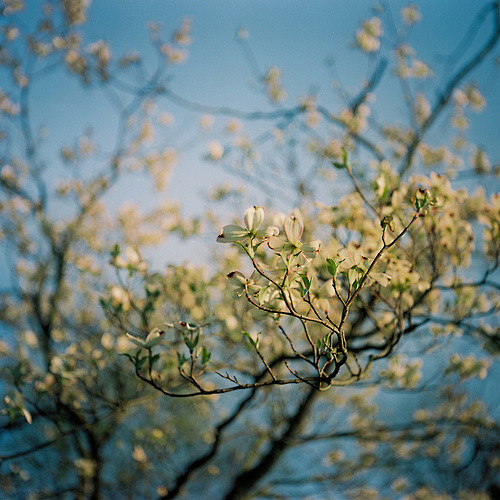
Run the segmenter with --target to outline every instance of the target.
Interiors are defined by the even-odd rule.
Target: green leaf
[[[121,253],[121,249],[119,245],[117,244],[116,244],[111,248],[110,253],[111,257],[115,258],[116,257]]]
[[[329,273],[333,276],[335,276],[336,275],[338,270],[338,266],[333,259],[327,258],[327,268]]]
[[[243,332],[243,335],[247,338],[248,338],[252,345],[256,348],[258,347],[260,331],[257,335],[257,338],[254,340],[251,335],[247,332]]]
[[[148,358],[145,356],[141,358],[138,358],[136,362],[136,366],[139,370],[141,368],[144,363],[145,363]]]
[[[192,343],[193,349],[198,345],[199,339],[199,332],[198,332]]]
[[[100,298],[99,300],[100,304],[104,311],[108,310],[110,306],[110,301],[108,300],[103,299],[105,298]]]
[[[199,340],[199,331],[196,336],[193,339],[192,334],[190,334],[191,336],[184,334],[184,340],[185,344],[189,350],[190,352],[194,350],[198,344]]]
[[[154,303],[150,302],[147,302],[144,307],[143,312],[146,313],[153,312],[155,309]]]
[[[347,166],[348,160],[348,154],[345,148],[343,146],[342,148],[342,157],[344,166]]]
[[[133,364],[135,364],[135,360],[134,357],[133,357],[128,353],[120,353],[119,355],[127,357]]]
[[[210,360],[211,357],[211,353],[203,346],[201,350],[201,357],[202,365],[203,365],[207,364]]]
[[[305,297],[309,291],[311,286],[312,280],[308,278],[305,274],[300,274],[298,275],[302,278],[302,282],[303,283],[299,282],[301,297]]]
[[[188,358],[183,354],[178,353],[180,352],[176,352],[177,356],[179,365],[179,367],[182,367],[183,364],[188,361]]]

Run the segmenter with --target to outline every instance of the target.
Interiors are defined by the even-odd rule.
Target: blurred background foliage
[[[0,23],[0,261],[1,381],[0,486],[6,498],[409,498],[498,498],[498,273],[500,220],[498,186],[498,2],[441,3],[439,7],[390,1],[345,7],[342,2],[317,2],[306,15],[300,2],[240,7],[218,2],[201,8],[193,3],[157,5],[79,0],[33,2],[2,0]],[[290,274],[290,288],[303,309],[284,318],[284,298],[247,281],[253,269],[245,248],[214,242],[223,225],[242,225],[244,211],[254,204],[266,207],[266,222],[282,229],[288,214],[304,222],[303,242],[320,241]],[[297,316],[317,308],[323,322],[328,315],[338,324],[348,298],[360,283],[338,337],[325,334],[325,323],[310,326],[310,343]],[[360,281],[383,244],[385,234],[406,234],[379,259],[371,284]],[[255,254],[262,268],[284,273],[272,252],[259,247]],[[337,56],[310,56],[325,47],[325,33],[331,34]],[[239,298],[225,275],[238,270],[243,277]],[[261,311],[244,296],[251,284],[260,305],[279,312]],[[264,16],[277,25],[275,33],[258,30]],[[153,20],[145,30],[133,28],[144,15]],[[436,202],[432,207],[419,200],[419,188]],[[420,216],[406,232],[414,210]]]

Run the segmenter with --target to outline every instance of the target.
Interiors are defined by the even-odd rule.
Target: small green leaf
[[[133,357],[128,353],[120,353],[121,356],[124,356],[128,358],[131,362],[135,364],[135,361],[134,357]]]
[[[338,266],[333,259],[327,258],[327,268],[329,273],[333,276],[335,276],[336,275],[338,270]]]
[[[345,148],[343,146],[342,148],[342,157],[344,166],[347,166],[348,158],[348,154]]]
[[[202,365],[203,365],[207,364],[210,360],[211,357],[211,353],[203,346],[201,350],[201,357]]]
[[[191,352],[195,349],[198,344],[199,340],[199,331],[196,336],[193,338],[192,333],[190,334],[183,334],[184,338],[184,341],[186,346],[189,350]]]
[[[198,344],[199,340],[199,336],[200,336],[198,332],[196,336],[193,340],[192,343],[192,347],[194,350]]]
[[[303,283],[299,282],[301,297],[305,297],[309,291],[311,286],[312,280],[308,278],[305,274],[300,274],[298,275],[302,278],[302,282]]]
[[[136,364],[137,369],[140,369],[144,363],[145,363],[148,358],[145,356],[141,358],[138,358]]]
[[[121,249],[119,245],[117,244],[116,244],[111,248],[110,253],[111,257],[114,258],[118,256],[121,252]]]
[[[258,348],[259,339],[260,331],[257,335],[256,339],[254,340],[250,334],[246,332],[243,332],[243,335],[247,338],[248,338],[251,344],[256,348]]]
[[[181,353],[177,352],[177,356],[179,365],[179,367],[183,367],[181,366],[189,359],[183,354],[179,354]]]
[[[150,302],[147,302],[144,307],[143,310],[144,313],[149,313],[154,311],[155,309],[154,303]]]

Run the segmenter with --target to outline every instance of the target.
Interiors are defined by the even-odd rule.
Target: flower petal
[[[145,346],[150,348],[159,344],[163,337],[164,331],[159,329],[160,328],[153,328],[147,336],[145,340]]]
[[[370,274],[370,276],[374,281],[378,283],[383,287],[384,287],[388,286],[391,280],[391,277],[384,273],[380,272],[375,272]]]
[[[239,241],[243,239],[248,236],[248,230],[239,226],[233,225],[228,225],[223,228],[221,232],[217,238],[217,242],[227,243]]]
[[[243,274],[241,272],[237,271],[233,271],[233,272],[228,273],[227,278],[231,284],[237,287],[245,286],[247,282],[247,280]]]
[[[310,242],[303,245],[302,245],[301,249],[304,255],[309,258],[311,259],[315,257],[319,252],[322,242],[319,240],[314,240]]]
[[[142,348],[146,347],[145,346],[145,342],[141,339],[132,335],[127,332],[126,335],[129,340],[130,341],[136,345]]]
[[[263,207],[253,206],[246,210],[244,217],[245,224],[248,230],[252,231],[258,228],[263,221],[265,216],[265,211]]]
[[[285,218],[284,227],[285,233],[290,243],[294,244],[294,245],[298,243],[303,233],[304,225],[302,221],[299,217],[293,216],[289,216]]]
[[[270,249],[274,250],[276,252],[281,252],[288,244],[288,243],[283,237],[279,236],[273,236],[269,238],[267,243]]]
[[[267,239],[277,236],[279,233],[279,228],[276,226],[268,226],[270,227],[260,229],[256,231],[256,235],[258,238]]]

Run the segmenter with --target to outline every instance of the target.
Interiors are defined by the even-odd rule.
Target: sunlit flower
[[[470,105],[475,111],[481,111],[486,105],[486,100],[477,87],[472,84],[464,89],[466,95]]]
[[[284,226],[285,233],[290,243],[294,244],[298,243],[303,233],[304,227],[303,221],[299,217],[293,216],[289,216],[285,219]]]
[[[204,130],[208,130],[212,128],[214,125],[215,121],[213,116],[211,115],[203,115],[200,119],[199,124],[200,122],[200,127]]]
[[[359,30],[356,34],[356,39],[359,46],[363,51],[368,52],[374,52],[380,49],[380,40],[377,38],[368,34],[363,30]]]
[[[173,39],[175,43],[186,46],[191,44],[192,40],[191,35],[192,25],[192,21],[189,17],[185,17],[182,21],[180,26],[173,36]]]
[[[132,458],[136,461],[140,463],[145,463],[149,460],[145,452],[143,447],[137,444],[134,448],[132,455]]]
[[[380,41],[379,37],[383,34],[382,24],[380,19],[376,17],[371,18],[371,19],[364,21],[361,28],[356,33],[356,40],[357,44],[363,51],[368,52],[373,52],[377,51],[380,47]]]
[[[251,241],[253,238],[266,239],[276,235],[279,231],[278,227],[273,226],[263,229],[257,230],[265,218],[265,211],[263,207],[252,206],[244,214],[245,227],[230,225],[225,226],[217,238],[218,242],[228,243],[233,242],[238,242],[242,243],[247,241]]]
[[[284,226],[284,236],[275,235],[270,237],[268,241],[268,247],[278,253],[285,251],[293,252],[298,250],[301,254],[310,259],[314,258],[318,254],[321,247],[321,240],[315,240],[305,243],[300,242],[304,229],[304,224],[301,218],[294,215],[285,217],[283,224]]]
[[[162,53],[166,56],[167,62],[174,64],[180,64],[184,62],[188,55],[188,51],[184,50],[174,47],[169,44],[164,44],[160,49]]]
[[[415,24],[420,21],[422,17],[417,5],[415,4],[411,4],[401,10],[401,16],[403,21],[406,25],[411,26]]]
[[[124,311],[130,310],[130,299],[128,294],[126,290],[118,286],[114,286],[110,288],[110,293],[113,307],[117,308],[121,306]]]
[[[157,328],[153,328],[149,333],[145,339],[141,339],[128,333],[125,334],[131,342],[138,346],[142,348],[150,349],[155,346],[159,344],[162,340],[165,333],[166,332]]]
[[[164,112],[160,114],[159,118],[159,122],[163,125],[167,127],[173,125],[175,121],[175,117],[172,113],[166,112]]]
[[[213,140],[215,141],[210,141],[210,142],[208,146],[210,158],[215,161],[219,160],[223,157],[224,153],[224,148],[221,144],[220,142]]]
[[[239,120],[233,119],[226,124],[226,131],[227,133],[232,134],[239,132],[241,129],[241,123]]]
[[[358,267],[363,269],[365,264],[369,259],[363,255],[363,250],[360,245],[359,245],[354,242],[350,242],[347,246],[343,248],[338,252],[338,256],[340,263],[339,270],[343,271],[347,271],[352,268]]]

